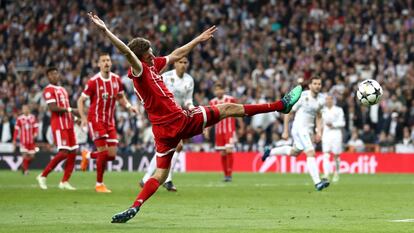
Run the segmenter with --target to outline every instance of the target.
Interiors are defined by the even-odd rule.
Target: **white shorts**
[[[312,142],[311,135],[311,133],[307,130],[306,129],[300,130],[293,130],[292,128],[292,132],[293,144],[294,148],[298,150],[308,152],[306,151],[314,150],[314,146]]]
[[[323,137],[322,140],[322,151],[325,153],[330,153],[339,154],[343,152],[343,147],[342,136],[331,136],[331,135],[328,137]]]

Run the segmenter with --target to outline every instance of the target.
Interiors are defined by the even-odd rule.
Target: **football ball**
[[[378,82],[374,80],[370,79],[367,79],[359,83],[357,92],[356,92],[358,100],[362,105],[367,106],[373,105],[377,104],[380,100],[383,94],[383,92],[382,88]]]

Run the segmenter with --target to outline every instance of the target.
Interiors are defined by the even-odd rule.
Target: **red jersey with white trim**
[[[27,115],[27,116],[23,114],[17,118],[14,130],[13,140],[16,141],[18,137],[19,138],[22,145],[29,145],[34,143],[35,139],[34,140],[34,135],[37,134],[38,130],[38,123],[35,116],[31,114]]]
[[[47,104],[51,103],[55,103],[59,107],[66,108],[66,109],[70,107],[68,93],[63,87],[50,84],[46,86],[43,92],[43,96]],[[74,125],[72,114],[67,112],[61,113],[56,112],[52,112],[51,119],[51,124],[52,130],[73,129]]]
[[[154,66],[150,66],[142,62],[142,70],[141,74],[132,74],[132,66],[129,70],[128,77],[132,79],[134,83],[135,92],[143,105],[148,114],[149,119],[152,124],[165,124],[174,121],[183,113],[183,109],[176,102],[172,93],[168,90],[163,81],[162,77],[159,73],[168,65],[168,57],[156,57],[154,60]]]
[[[88,113],[88,121],[98,123],[103,123],[109,126],[115,126],[115,117],[114,117],[117,98],[124,93],[123,85],[119,76],[113,73],[109,73],[109,78],[105,79],[102,77],[101,73],[97,73],[88,81],[82,95],[90,99],[90,107]]]
[[[236,130],[236,125],[235,118],[231,117],[222,120],[215,125],[215,134],[222,134],[233,135],[233,134]],[[224,96],[220,99],[216,97],[211,100],[210,100],[209,104],[212,105],[216,105],[226,103],[235,103],[237,102],[235,98],[231,96],[227,95],[222,95]]]

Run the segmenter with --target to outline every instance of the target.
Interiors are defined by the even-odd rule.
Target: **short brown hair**
[[[223,85],[219,82],[215,82],[214,87],[214,88],[218,88],[223,89]]]
[[[46,70],[46,74],[47,76],[50,72],[54,71],[58,71],[59,70],[55,67],[48,67]]]
[[[99,54],[99,58],[103,56],[109,56],[110,58],[110,54],[107,52],[100,52]]]
[[[313,82],[313,80],[321,80],[322,82],[322,80],[321,76],[317,75],[312,76],[309,80],[309,84]]]
[[[139,37],[132,39],[127,45],[138,58],[141,58],[148,50],[151,46],[151,42],[149,40]]]

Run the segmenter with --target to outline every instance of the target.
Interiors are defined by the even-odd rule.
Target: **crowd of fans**
[[[346,118],[345,141],[358,150],[364,150],[364,144],[379,144],[384,152],[398,143],[412,145],[414,137],[414,22],[413,1],[394,0],[386,1],[326,1],[279,1],[181,0],[166,1],[92,0],[63,2],[55,0],[35,1],[0,1],[0,138],[2,142],[11,141],[11,132],[22,105],[28,103],[43,126],[38,140],[45,143],[49,118],[45,103],[42,99],[42,89],[48,84],[44,69],[50,66],[56,66],[62,74],[62,85],[69,91],[73,107],[87,80],[98,71],[96,64],[99,52],[104,51],[112,55],[114,72],[120,74],[130,100],[135,104],[140,105],[135,97],[130,80],[126,77],[128,65],[123,56],[89,22],[86,13],[90,11],[97,13],[120,38],[126,42],[137,35],[151,40],[155,54],[164,55],[187,42],[207,27],[214,24],[219,27],[214,40],[196,47],[189,57],[191,65],[189,73],[195,78],[194,105],[206,105],[213,96],[213,83],[220,82],[226,87],[227,93],[236,97],[240,103],[253,103],[269,101],[279,98],[299,80],[305,81],[313,75],[320,75],[323,79],[323,91],[334,94],[338,105],[343,108]],[[264,114],[256,117],[245,119],[245,127],[238,130],[238,150],[260,150],[264,145],[279,141],[282,130],[282,116],[277,114]],[[137,116],[130,116],[124,109],[118,108],[116,116],[122,151],[151,147],[151,129],[144,112]],[[355,98],[355,87],[358,82],[369,78],[376,79],[384,88],[384,95],[380,104],[368,108],[359,106]],[[201,136],[195,138],[193,142],[201,143],[206,141]]]

